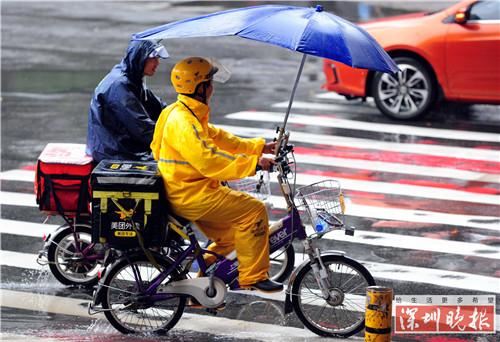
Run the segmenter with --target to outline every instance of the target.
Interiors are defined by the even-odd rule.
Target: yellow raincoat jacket
[[[268,219],[265,205],[247,194],[235,191],[221,184],[222,181],[242,178],[253,175],[265,144],[265,140],[260,138],[248,139],[239,138],[209,123],[209,106],[189,97],[179,94],[177,101],[163,110],[157,122],[151,147],[153,154],[163,178],[168,199],[173,210],[176,214],[195,222],[214,243],[208,248],[219,254],[226,255],[236,249],[238,259],[239,282],[242,287],[267,279],[269,267],[269,254]]]
[[[230,189],[220,184],[221,181],[243,178],[254,174],[266,140],[260,138],[248,139],[243,139],[216,127],[209,123],[209,106],[187,96],[179,94],[178,101],[167,107],[163,110],[157,122],[151,146],[154,158],[158,161],[159,169],[164,180],[168,198],[176,213],[192,221],[196,221],[226,196]]]

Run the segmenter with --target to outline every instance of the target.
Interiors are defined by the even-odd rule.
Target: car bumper
[[[341,63],[330,61],[332,60],[324,60],[323,69],[325,75],[326,81],[322,88],[327,90],[336,92],[343,95],[351,96],[366,97],[366,81],[368,74],[368,70],[352,68]]]

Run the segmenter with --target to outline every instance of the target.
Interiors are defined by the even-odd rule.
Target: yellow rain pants
[[[241,287],[266,279],[269,266],[268,221],[266,209],[263,203],[246,194],[235,191],[221,185],[221,181],[243,178],[255,174],[255,169],[265,144],[264,139],[242,139],[216,127],[209,123],[209,106],[184,95],[178,95],[178,100],[163,110],[157,122],[151,148],[163,178],[168,198],[174,213],[197,223],[207,237],[216,242],[209,248],[217,253],[224,255],[236,249],[239,265],[239,280]]]

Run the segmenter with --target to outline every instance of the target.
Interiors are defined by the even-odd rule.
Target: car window
[[[479,1],[473,4],[470,9],[469,20],[500,20],[500,1],[496,0],[491,0],[487,1]]]

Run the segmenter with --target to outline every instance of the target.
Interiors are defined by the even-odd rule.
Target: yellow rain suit
[[[164,109],[157,122],[151,147],[163,178],[168,199],[174,212],[179,215],[196,223],[208,238],[215,242],[208,248],[219,254],[226,255],[236,249],[239,266],[239,284],[243,287],[268,278],[269,260],[268,218],[265,206],[262,202],[248,195],[221,185],[221,181],[243,178],[254,174],[265,143],[264,138],[242,139],[216,127],[209,123],[210,106],[179,93],[177,101]]]

